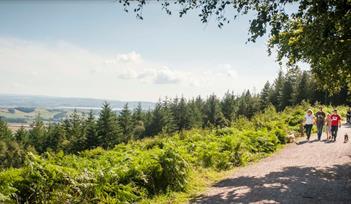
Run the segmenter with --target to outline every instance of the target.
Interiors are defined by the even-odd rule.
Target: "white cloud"
[[[135,68],[131,67],[120,70],[117,76],[118,78],[127,80],[130,79],[137,79],[141,81],[141,82],[159,84],[174,84],[183,82],[185,83],[186,81],[184,77],[182,72],[178,72],[167,67],[168,66],[162,66],[164,67],[144,68]]]
[[[167,67],[164,67],[161,69],[156,70],[156,74],[153,80],[154,83],[159,84],[170,84],[179,83],[183,80],[182,76],[173,70],[172,70]]]
[[[238,75],[237,71],[233,68],[231,64],[225,63],[227,64],[219,64],[218,67],[219,71],[220,69],[220,74],[224,74],[225,75],[228,77],[233,78],[237,78],[238,76]]]
[[[242,78],[238,74],[231,64],[222,64],[204,67],[200,66],[188,69],[181,69],[175,65],[170,66],[153,62],[143,58],[141,54],[135,51],[114,55],[101,55],[67,42],[61,41],[54,43],[43,43],[0,37],[0,93],[31,94],[66,96],[77,96],[101,98],[109,98],[135,100],[156,100],[161,96],[173,96],[177,95],[194,96],[201,94],[205,95],[214,92],[220,94],[226,90],[231,89],[246,88]]]
[[[115,58],[106,60],[105,63],[108,64],[117,64],[121,63],[134,64],[138,64],[143,62],[142,58],[140,54],[134,51],[124,54],[117,54]]]

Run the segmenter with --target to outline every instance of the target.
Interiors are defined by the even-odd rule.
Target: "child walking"
[[[329,112],[326,119],[326,130],[327,140],[331,140],[332,139],[331,130],[331,115]]]

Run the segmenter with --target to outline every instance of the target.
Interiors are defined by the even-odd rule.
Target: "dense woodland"
[[[331,96],[324,92],[317,89],[318,85],[309,72],[291,68],[286,74],[280,71],[272,86],[268,81],[258,95],[247,90],[238,96],[231,92],[227,92],[221,100],[215,95],[211,95],[205,99],[199,97],[188,100],[183,97],[159,101],[152,110],[143,111],[140,105],[134,110],[128,109],[128,104],[117,114],[113,111],[108,103],[103,104],[99,117],[95,118],[92,112],[86,117],[75,111],[66,119],[59,123],[44,124],[40,117],[32,124],[32,130],[21,128],[15,133],[11,132],[4,121],[0,121],[0,166],[5,167],[18,167],[23,164],[25,153],[29,151],[41,154],[45,152],[58,152],[62,150],[65,153],[77,153],[84,150],[99,147],[110,149],[118,144],[127,142],[134,139],[140,139],[161,134],[169,135],[178,132],[195,128],[221,128],[231,126],[233,122],[240,117],[250,118],[271,104],[280,112],[286,107],[295,105],[307,101],[313,104],[317,103],[337,105],[345,105],[350,97],[345,87],[339,94]]]
[[[263,157],[275,151],[280,145],[285,143],[288,132],[299,132],[301,128],[301,120],[305,112],[311,105],[305,102],[329,104],[325,111],[330,111],[333,105],[347,104],[346,99],[350,98],[346,91],[330,97],[319,90],[312,76],[307,71],[291,70],[286,73],[280,72],[272,85],[267,82],[261,92],[257,94],[246,91],[238,96],[228,91],[221,99],[214,95],[204,98],[199,97],[188,100],[184,98],[166,99],[157,103],[153,109],[144,112],[140,105],[134,110],[130,110],[127,103],[122,111],[115,113],[107,102],[103,105],[98,118],[91,113],[86,117],[76,111],[66,119],[58,123],[45,124],[38,118],[29,130],[22,128],[13,134],[5,122],[0,120],[0,202],[13,203],[55,203],[59,202],[76,203],[133,203],[138,201],[155,199],[159,196],[178,191],[187,191],[189,183],[193,185],[206,172],[225,170]],[[347,109],[342,107],[341,114]]]

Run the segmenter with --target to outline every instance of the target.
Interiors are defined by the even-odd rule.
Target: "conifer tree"
[[[192,99],[192,100],[188,102],[188,107],[190,114],[190,123],[192,128],[201,128],[203,125],[203,115],[201,109],[201,107],[199,107],[194,99]]]
[[[68,127],[67,134],[69,135],[71,148],[71,152],[78,152],[82,150],[86,149],[86,141],[85,128],[83,123],[83,119],[75,109],[74,112],[69,116],[68,121],[69,125]]]
[[[269,81],[267,81],[264,86],[260,94],[260,108],[263,109],[264,109],[271,103],[270,99],[272,92],[272,91]]]
[[[181,131],[186,129],[190,129],[192,124],[191,123],[191,115],[189,107],[188,107],[186,99],[183,97],[182,97],[179,99],[177,98],[173,100],[173,103],[171,104],[171,108],[174,119],[176,126],[177,131]]]
[[[56,152],[60,150],[64,150],[66,152],[75,152],[80,151],[85,149],[85,147],[84,146],[80,148],[69,146],[70,145],[78,145],[73,143],[68,143],[70,142],[66,141],[66,132],[64,126],[63,126],[59,124],[50,124],[48,128],[47,133],[46,149],[49,148],[54,151]],[[73,149],[76,148],[78,149]]]
[[[12,133],[10,129],[8,127],[7,123],[0,118],[0,139],[9,140],[12,138]]]
[[[174,119],[174,116],[170,108],[170,105],[168,99],[165,99],[162,104],[161,112],[162,118],[162,133],[165,134],[170,134],[176,131],[177,125]]]
[[[15,136],[15,140],[20,143],[24,144],[28,144],[29,142],[29,132],[22,126],[16,131]]]
[[[220,103],[219,99],[213,93],[207,100],[205,106],[205,124],[209,127],[223,127],[228,125],[228,121],[225,118],[221,110]]]
[[[119,124],[120,125],[123,137],[123,142],[127,142],[131,139],[132,139],[134,127],[133,119],[132,118],[132,114],[128,107],[128,103],[126,103],[121,112],[118,118]]]
[[[283,88],[283,86],[285,82],[284,74],[282,70],[281,69],[278,73],[278,75],[274,82],[273,87],[272,93],[270,97],[270,100],[273,105],[278,109],[279,109],[280,102],[281,96],[281,92]]]
[[[162,106],[160,102],[156,104],[154,110],[152,112],[152,116],[149,127],[148,132],[151,135],[156,135],[162,132],[163,124],[163,115]]]
[[[93,114],[93,113],[92,109],[89,113],[88,117],[85,123],[86,129],[86,140],[87,148],[90,149],[94,148],[98,146],[98,142],[97,131],[97,126],[95,118]]]
[[[231,92],[227,91],[224,96],[221,102],[221,106],[224,117],[230,122],[231,122],[234,120],[236,113],[237,109],[236,98],[233,92]]]
[[[293,105],[294,99],[294,93],[296,85],[297,78],[299,71],[298,69],[289,69],[286,75],[282,88],[280,92],[279,105],[279,110],[283,110],[285,107]]]
[[[46,129],[43,122],[40,117],[40,114],[38,114],[35,120],[32,124],[31,126],[32,128],[30,131],[30,144],[34,147],[37,152],[42,153],[47,149],[45,149],[46,135]]]
[[[97,134],[99,143],[97,143],[103,147],[103,148],[108,149],[112,148],[117,144],[121,142],[122,142],[122,135],[120,127],[117,122],[117,118],[115,113],[112,110],[110,106],[106,101],[102,106],[102,110],[100,112],[99,118],[97,122]]]
[[[310,95],[309,90],[310,92],[309,80],[309,76],[307,71],[303,71],[299,81],[296,89],[295,100],[295,104],[299,104],[304,100],[306,101],[310,99]]]
[[[144,121],[145,114],[144,113],[142,108],[141,103],[138,103],[137,107],[134,110],[132,116],[134,122],[137,123],[139,121]]]
[[[145,114],[144,122],[145,132],[144,131],[143,136],[149,136],[153,134],[153,122],[154,118],[153,113],[156,109],[157,107],[157,103],[154,108],[154,110],[149,109]]]
[[[134,138],[137,139],[141,139],[145,133],[146,127],[145,129],[145,124],[146,118],[145,114],[142,109],[141,103],[138,103],[138,105],[134,110],[132,116],[134,126],[133,129],[134,127],[133,133],[134,131]]]

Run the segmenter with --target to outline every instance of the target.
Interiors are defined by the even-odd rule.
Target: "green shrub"
[[[235,166],[240,166],[275,151],[280,144],[284,144],[287,132],[291,127],[286,124],[295,125],[295,120],[303,116],[303,106],[295,109],[286,109],[283,113],[278,113],[270,106],[268,109],[250,119],[240,118],[235,121],[232,127],[210,130],[195,129],[171,136],[158,136],[138,141],[132,141],[127,144],[121,144],[108,151],[101,148],[83,151],[77,155],[65,155],[61,152],[56,153],[46,153],[41,156],[29,154],[26,160],[26,166],[18,169],[10,169],[0,172],[0,202],[13,203],[19,202],[38,203],[134,203],[146,198],[175,191],[183,191],[187,188],[190,172],[203,168],[211,168],[218,171],[229,169]]]

